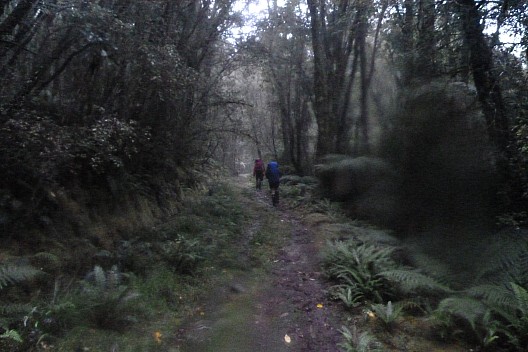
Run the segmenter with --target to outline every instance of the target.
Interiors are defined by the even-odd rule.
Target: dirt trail
[[[181,351],[191,352],[210,351],[220,352],[225,351],[252,351],[257,352],[306,351],[327,352],[340,350],[338,346],[341,338],[338,330],[341,325],[338,319],[338,307],[328,300],[325,295],[326,284],[322,278],[319,269],[319,257],[318,253],[322,241],[293,213],[281,206],[273,209],[267,190],[251,192],[251,198],[244,198],[244,205],[253,216],[250,227],[246,231],[246,241],[250,241],[253,234],[263,226],[259,220],[259,215],[263,212],[286,225],[289,237],[268,269],[253,267],[235,276],[228,285],[213,293],[209,302],[205,306],[207,316],[189,323],[182,332]],[[241,192],[249,187],[247,179],[241,179],[237,186]]]

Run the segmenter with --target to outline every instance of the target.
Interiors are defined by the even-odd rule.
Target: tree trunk
[[[498,78],[494,70],[492,52],[483,33],[482,19],[474,0],[460,0],[458,8],[465,36],[465,42],[469,50],[469,58],[473,79],[486,121],[488,134],[498,153],[497,160],[498,168],[504,179],[507,188],[506,192],[511,203],[521,198],[519,187],[521,184],[512,169],[510,162],[515,160],[515,152],[508,146],[512,140],[511,129]]]
[[[362,8],[358,12],[357,16],[359,17],[357,33],[357,45],[360,62],[361,88],[359,125],[361,132],[359,146],[360,146],[358,155],[365,155],[370,152],[369,139],[369,113],[368,106],[369,84],[369,79],[367,71],[366,39],[367,33],[368,19],[366,13],[366,9]]]
[[[418,33],[416,47],[417,45],[417,59],[415,63],[416,75],[421,78],[424,78],[426,81],[435,76],[436,71],[435,58],[436,49],[435,46],[435,0],[420,0],[418,6]]]
[[[314,55],[314,110],[318,127],[318,133],[316,147],[316,158],[318,159],[325,155],[333,152],[335,144],[335,137],[331,119],[328,98],[327,75],[325,55],[323,44],[323,35],[322,30],[325,13],[324,6],[315,0],[307,0],[311,21],[312,44]]]
[[[19,25],[28,14],[38,0],[21,0],[17,5],[13,11],[7,16],[5,20],[0,23],[0,36],[8,35],[12,35],[17,25]]]
[[[404,87],[410,85],[413,76],[415,71],[414,64],[414,43],[413,38],[415,18],[414,11],[414,0],[405,0],[404,3],[405,12],[403,21],[402,32],[404,62],[403,63],[402,84]]]

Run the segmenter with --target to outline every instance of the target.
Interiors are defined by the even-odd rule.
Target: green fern
[[[412,252],[412,260],[414,264],[413,266],[420,269],[423,274],[429,276],[433,278],[440,283],[445,285],[449,285],[452,281],[454,276],[455,276],[445,261],[442,261],[429,255],[425,253],[421,252],[419,248],[415,246],[410,246],[410,252]]]
[[[353,298],[353,303],[357,302],[360,298],[377,302],[382,302],[384,297],[391,295],[391,289],[386,285],[386,281],[379,273],[386,270],[395,268],[397,265],[391,256],[394,249],[387,247],[381,247],[370,244],[359,244],[352,242],[348,242],[336,241],[338,242],[328,244],[327,251],[323,261],[323,269],[328,277],[336,282],[340,285],[346,287],[345,292],[349,298]]]
[[[488,309],[484,303],[479,300],[468,297],[450,297],[441,301],[435,313],[445,313],[459,318],[467,322],[471,326],[473,330],[476,330],[478,324],[483,318],[488,311]]]
[[[334,267],[360,267],[364,270],[375,272],[379,272],[395,268],[397,265],[391,256],[394,251],[393,247],[382,247],[371,244],[359,244],[352,241],[345,242],[340,241],[328,244],[323,264],[329,274],[332,275],[332,271]]]
[[[389,329],[389,330],[393,328],[397,320],[402,316],[403,310],[403,305],[398,303],[394,304],[390,301],[386,304],[374,304],[370,307],[377,317],[383,324],[385,328]]]
[[[484,266],[477,275],[476,283],[487,283],[508,285],[509,282],[515,282],[523,286],[528,284],[528,241],[525,237],[514,234],[505,233],[497,235],[499,236],[491,245],[485,254],[486,260]]]
[[[508,310],[515,309],[517,305],[517,301],[512,291],[509,287],[502,285],[485,284],[483,285],[476,286],[469,288],[464,292],[471,297],[478,299],[482,299],[488,306],[494,307],[498,309],[506,309]]]
[[[486,284],[473,287],[463,292],[468,296],[462,297],[453,297],[442,300],[434,313],[434,318],[443,324],[445,328],[454,329],[456,324],[454,318],[463,319],[471,327],[471,331],[484,348],[492,346],[498,341],[516,350],[527,350],[528,346],[528,289],[511,282],[508,286]]]
[[[15,284],[35,277],[42,272],[30,266],[25,266],[7,265],[5,266],[0,266],[0,290],[4,288],[10,284]]]
[[[522,317],[528,318],[528,290],[521,286],[511,282],[511,286],[517,302],[517,308],[519,312]]]
[[[491,310],[498,316],[497,323],[500,330],[504,332],[510,344],[518,349],[523,350],[528,349],[528,289],[514,283],[510,283],[511,291],[511,300],[516,303],[512,304],[508,301],[508,305],[496,306],[491,305]]]
[[[61,267],[61,259],[56,255],[51,253],[45,252],[40,252],[33,255],[32,260],[32,264],[37,267],[38,267],[47,272],[51,271],[55,271]]]
[[[326,198],[323,198],[314,203],[311,210],[316,213],[321,213],[327,215],[330,219],[335,220],[342,218],[344,218],[344,214],[339,204],[335,202],[333,202]]]
[[[0,334],[0,339],[9,339],[18,342],[23,342],[23,341],[19,333],[15,330],[11,329],[7,329],[4,333]]]
[[[28,312],[30,307],[28,305],[0,302],[0,327],[4,328],[4,333],[0,334],[0,339],[12,340],[18,342],[22,342],[22,338],[19,332],[13,329],[5,328],[11,323],[15,321],[20,320],[22,316]],[[32,279],[41,273],[40,271],[30,266],[3,265],[5,266],[0,266],[0,290],[11,284],[15,285],[25,280]]]
[[[380,275],[390,281],[398,283],[403,290],[408,293],[420,289],[443,293],[451,293],[454,291],[447,286],[440,283],[432,277],[423,274],[417,271],[408,269],[394,269],[386,271],[380,273]]]
[[[364,299],[365,298],[363,293],[357,290],[352,287],[345,285],[339,285],[332,288],[332,295],[333,297],[342,301],[346,307],[350,309],[359,306]]]
[[[82,289],[78,295],[70,297],[65,308],[65,314],[72,314],[70,307],[74,307],[78,313],[77,316],[68,317],[71,319],[80,320],[87,320],[89,324],[93,325],[99,328],[104,328],[118,330],[122,329],[131,322],[135,320],[134,313],[137,313],[139,306],[132,304],[140,296],[127,286],[122,284],[120,278],[122,275],[115,266],[110,270],[105,272],[100,266],[96,266],[88,276],[93,278],[89,281],[85,280],[82,284]]]
[[[8,303],[10,304],[4,305],[0,305],[0,316],[9,316],[28,312],[31,308],[31,305],[27,304]]]
[[[367,332],[359,332],[354,324],[351,330],[344,326],[343,326],[340,331],[345,341],[338,346],[342,348],[347,352],[381,352],[382,350],[379,342],[371,335]]]

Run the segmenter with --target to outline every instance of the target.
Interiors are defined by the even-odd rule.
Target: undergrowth
[[[248,210],[244,209],[236,193],[226,184],[217,184],[208,192],[188,190],[186,204],[177,215],[158,227],[124,236],[109,249],[100,250],[95,264],[90,271],[80,274],[84,277],[80,280],[63,271],[60,255],[41,253],[33,259],[49,272],[44,283],[29,290],[41,290],[39,294],[19,304],[2,305],[0,343],[10,351],[36,351],[48,348],[59,351],[87,350],[94,351],[124,350],[129,351],[157,351],[166,348],[177,332],[175,327],[183,317],[197,314],[196,305],[213,287],[226,278],[224,272],[228,270],[244,270],[247,266],[241,258],[245,245],[243,237],[248,221]],[[32,276],[36,270],[19,267],[0,267],[0,288],[7,297],[16,295],[23,280]],[[258,232],[247,245],[254,260],[264,261],[281,233],[278,228]],[[93,258],[77,257],[78,262],[94,263]],[[79,268],[88,266],[80,263]]]
[[[377,235],[369,236],[369,230],[360,235],[352,230],[347,238],[343,234],[327,244],[322,263],[324,272],[334,285],[330,290],[331,297],[342,302],[352,316],[360,314],[358,308],[368,312],[366,319],[391,332],[399,329],[399,321],[407,315],[428,318],[432,335],[444,342],[457,341],[484,351],[528,351],[528,244],[527,236],[504,236],[488,246],[488,251],[484,255],[486,259],[479,272],[474,273],[474,281],[466,283],[461,287],[456,273],[451,273],[439,262],[435,266],[435,261],[400,245],[376,241]],[[361,334],[355,326],[354,331],[343,329],[344,346],[347,351],[368,350],[360,340]],[[420,268],[411,266],[410,263],[428,263]]]

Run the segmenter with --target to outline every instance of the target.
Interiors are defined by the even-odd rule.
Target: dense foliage
[[[208,233],[191,209],[216,217],[239,216],[228,213],[222,199],[212,198],[198,205],[184,198],[184,192],[207,181],[223,166],[235,173],[250,173],[253,158],[279,159],[283,171],[319,177],[321,195],[343,202],[347,214],[393,228],[401,239],[415,236],[417,247],[432,249],[438,240],[479,243],[478,249],[489,250],[501,242],[524,244],[528,197],[528,75],[526,70],[528,46],[528,4],[524,1],[345,0],[267,1],[267,17],[255,19],[253,31],[235,38],[231,28],[242,25],[244,18],[234,7],[255,1],[216,0],[0,0],[0,239],[10,242],[6,256],[24,257],[20,266],[0,266],[0,289],[30,276],[26,258],[39,263],[53,276],[58,270],[73,276],[89,272],[96,280],[84,279],[80,289],[62,305],[50,304],[49,313],[96,327],[108,326],[118,331],[130,323],[136,286],[133,275],[109,284],[115,272],[109,262],[119,259],[122,270],[151,275],[155,260],[168,264],[178,275],[191,276],[200,271],[208,257],[221,254],[224,233]],[[483,348],[526,349],[527,280],[513,268],[526,268],[526,257],[507,247],[510,260],[490,256],[489,265],[469,287],[460,287],[461,277],[445,279],[409,269],[393,257],[397,251],[364,243],[331,244],[326,271],[339,286],[335,294],[351,308],[367,299],[389,331],[405,308],[396,299],[408,297],[408,286],[430,291],[428,305],[418,302],[420,310],[433,309],[443,335],[452,337],[456,327],[463,327],[465,336]],[[143,228],[179,211],[183,212],[173,230],[135,245],[129,231]],[[18,341],[33,331],[13,325],[10,318],[2,320],[1,341]],[[46,319],[48,311],[33,311],[28,316],[35,325]],[[510,228],[518,237],[504,239],[497,234],[497,226]],[[355,330],[342,329],[351,340],[369,339]],[[90,315],[82,316],[72,306],[88,311],[97,306]],[[53,292],[50,279],[40,285]],[[180,208],[184,201],[191,210],[191,215]],[[331,208],[334,204],[322,202],[317,206]],[[489,276],[500,279],[490,287]],[[34,255],[43,248],[55,251]],[[119,258],[108,254],[121,249]],[[229,234],[237,233],[224,223]],[[89,258],[76,264],[76,257]]]
[[[68,192],[74,186],[97,189],[117,195],[138,189],[152,196],[164,198],[163,194],[178,193],[178,182],[188,179],[189,172],[210,157],[212,150],[207,142],[219,121],[220,110],[225,106],[219,87],[219,78],[222,72],[217,65],[228,58],[218,40],[237,17],[230,11],[231,1],[216,2],[120,1],[99,1],[88,4],[80,1],[9,1],[2,7],[0,52],[1,74],[0,106],[1,120],[0,157],[2,168],[0,191],[2,223],[8,227],[21,220],[32,221],[51,214],[56,193],[64,187]]]

